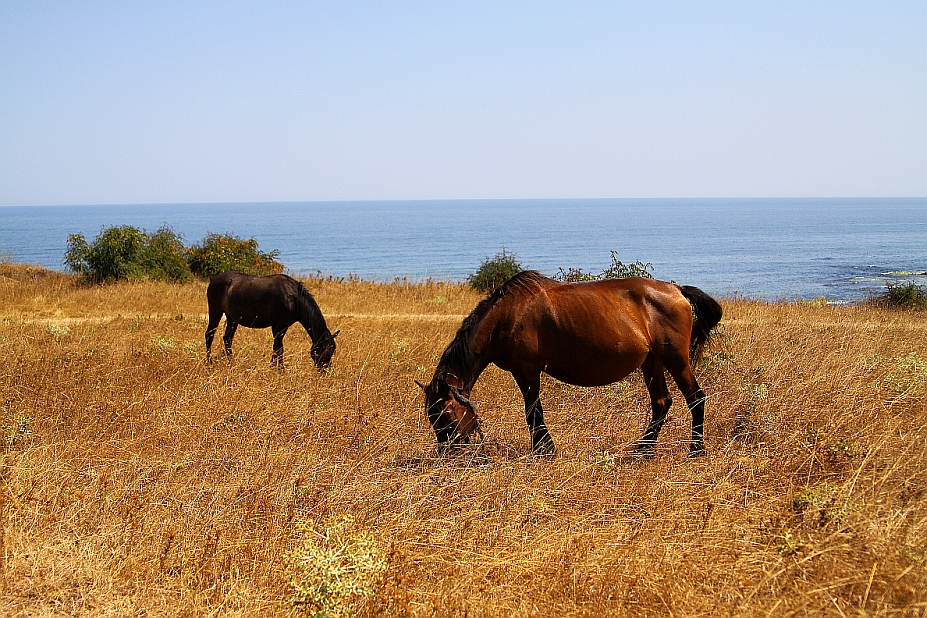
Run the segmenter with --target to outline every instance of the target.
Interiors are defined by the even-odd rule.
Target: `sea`
[[[228,233],[257,240],[262,251],[276,250],[288,272],[383,281],[465,280],[483,261],[504,251],[513,254],[523,266],[552,275],[572,267],[597,274],[611,264],[613,250],[622,263],[649,262],[655,278],[698,286],[711,294],[773,301],[824,298],[835,303],[854,302],[881,293],[889,283],[912,281],[927,285],[927,198],[727,198],[719,199],[558,199],[343,201],[0,207],[0,258],[62,270],[68,235],[81,232],[89,242],[107,226],[130,225],[151,231],[168,225],[191,245],[211,233]]]

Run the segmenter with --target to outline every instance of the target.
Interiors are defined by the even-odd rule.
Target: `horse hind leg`
[[[672,403],[672,398],[670,397],[663,366],[650,352],[641,367],[645,383],[651,398],[652,417],[643,435],[635,447],[635,457],[648,458],[653,456],[658,436],[665,422],[668,411]]]
[[[532,452],[539,456],[554,456],[556,452],[556,447],[544,421],[543,410],[539,397],[540,383],[540,374],[527,378],[515,378],[524,397],[525,405],[526,420],[531,434]]]
[[[205,334],[206,356],[206,360],[207,364],[212,364],[211,349],[216,331],[222,316],[222,312],[218,312],[218,313],[210,311],[207,328]]]
[[[705,395],[695,378],[687,357],[682,357],[681,361],[666,366],[685,398],[692,418],[692,434],[688,456],[692,458],[707,455],[704,444],[704,427]]]
[[[232,344],[234,336],[238,326],[237,322],[230,321],[226,315],[226,325],[225,332],[223,337],[224,349],[226,357],[231,361],[232,351]]]

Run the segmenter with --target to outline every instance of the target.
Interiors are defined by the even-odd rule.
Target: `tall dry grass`
[[[241,615],[297,613],[289,553],[301,543],[306,529],[350,514],[352,530],[375,537],[389,568],[370,583],[378,592],[356,604],[360,615],[675,615],[925,615],[927,595],[927,315],[868,308],[727,301],[719,339],[697,372],[707,393],[706,459],[685,459],[690,420],[678,394],[653,460],[633,461],[627,454],[649,418],[649,401],[639,375],[611,387],[582,389],[546,380],[542,394],[559,454],[554,460],[533,460],[519,393],[509,375],[490,367],[472,391],[488,433],[485,447],[439,460],[414,379],[427,380],[461,319],[479,299],[463,286],[430,283],[385,285],[307,280],[332,328],[342,329],[332,375],[320,376],[311,365],[308,337],[296,325],[285,339],[288,370],[281,374],[269,368],[270,332],[238,329],[233,363],[204,367],[205,287],[155,284],[78,288],[69,277],[6,264],[0,270],[0,418],[5,438],[2,471],[1,613],[5,615]]]

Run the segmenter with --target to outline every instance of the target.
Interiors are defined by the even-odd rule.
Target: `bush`
[[[89,244],[81,233],[69,235],[64,262],[70,269],[80,275],[81,281],[87,283],[101,283],[123,280],[130,281],[161,280],[184,282],[192,278],[181,237],[170,228],[165,226],[150,234],[131,226],[114,226],[104,230]]]
[[[168,227],[163,227],[154,233],[148,235],[148,261],[146,265],[148,278],[178,282],[183,282],[192,279],[191,269],[188,263],[187,250],[184,246],[181,237]]]
[[[321,526],[312,521],[296,525],[300,538],[295,548],[285,555],[288,571],[288,577],[293,594],[291,601],[294,605],[316,617],[344,617],[354,615],[365,597],[375,597],[378,581],[388,568],[387,556],[373,534],[364,531],[352,532],[353,522],[350,516],[340,516]]]
[[[477,291],[485,293],[492,293],[500,287],[515,275],[524,270],[514,253],[507,252],[504,247],[502,252],[491,258],[486,257],[475,273],[467,277],[468,284]]]
[[[245,240],[230,234],[210,234],[199,244],[194,245],[188,250],[190,270],[197,276],[208,279],[222,272],[233,270],[256,275],[267,275],[281,273],[284,267],[277,259],[279,251],[261,252],[258,247],[258,242],[253,238]]]
[[[618,254],[614,249],[611,253],[611,264],[600,273],[595,274],[572,268],[565,270],[561,268],[555,278],[561,281],[570,282],[637,277],[653,278],[651,272],[653,268],[652,263],[644,263],[638,260],[631,264],[625,264],[616,258]]]
[[[873,300],[876,305],[890,308],[899,309],[927,310],[927,287],[919,285],[911,280],[905,282],[889,283],[885,292]]]
[[[81,283],[103,283],[117,281],[161,280],[175,282],[187,282],[195,275],[207,279],[221,272],[232,270],[261,275],[281,273],[284,265],[276,261],[277,251],[261,252],[255,239],[244,240],[230,234],[210,234],[199,244],[186,249],[181,236],[166,226],[152,233],[130,226],[115,226],[102,230],[92,243],[88,243],[82,234],[70,234],[64,261],[68,267],[79,275]]]

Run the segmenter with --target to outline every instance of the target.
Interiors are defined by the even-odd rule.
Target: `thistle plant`
[[[314,618],[339,618],[354,615],[358,605],[364,598],[375,596],[378,577],[388,568],[388,560],[373,534],[366,531],[352,532],[353,520],[350,516],[342,516],[328,521],[322,526],[311,520],[298,525],[297,530],[300,534],[300,539],[295,548],[285,555],[290,585],[293,592],[292,603],[309,612]]]

